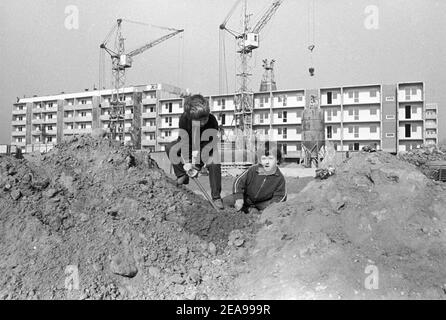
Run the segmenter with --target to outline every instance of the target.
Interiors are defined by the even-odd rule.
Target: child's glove
[[[237,199],[235,202],[235,206],[234,204],[236,211],[240,211],[243,207],[244,203],[244,200],[242,199]]]

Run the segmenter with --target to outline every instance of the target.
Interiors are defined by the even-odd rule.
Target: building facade
[[[253,117],[253,130],[258,134],[270,135],[277,141],[286,158],[301,159],[302,143],[302,114],[309,105],[309,93],[324,113],[324,136],[326,141],[332,141],[336,151],[357,151],[367,144],[388,152],[397,152],[419,147],[424,144],[437,144],[438,128],[438,106],[434,104],[426,104],[424,94],[425,90],[423,82],[408,82],[390,85],[374,84],[331,87],[312,89],[277,90],[266,92],[256,92],[252,94],[254,108]],[[21,147],[24,152],[39,150],[44,151],[67,136],[75,134],[90,133],[96,128],[107,129],[111,95],[111,90],[104,90],[21,99],[13,105],[12,120],[12,144]],[[147,151],[163,151],[166,144],[178,137],[179,118],[183,112],[184,99],[180,97],[181,89],[172,86],[161,84],[125,88],[124,100],[127,106],[125,117],[125,141],[131,141],[131,128],[140,128],[137,146]],[[234,94],[208,95],[211,111],[216,117],[222,129],[224,139],[230,141],[234,136]]]

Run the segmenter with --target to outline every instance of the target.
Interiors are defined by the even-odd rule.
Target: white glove
[[[234,204],[236,211],[240,211],[243,207],[244,203],[244,200],[242,199],[237,199],[235,202],[235,206]]]
[[[183,166],[183,168],[188,176],[193,178],[197,176],[199,172],[199,171],[193,164],[189,163],[185,163]]]

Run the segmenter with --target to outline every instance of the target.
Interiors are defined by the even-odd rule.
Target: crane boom
[[[276,0],[271,6],[265,13],[262,17],[253,28],[251,32],[253,33],[257,33],[258,34],[268,22],[272,17],[275,13],[283,1],[284,0]]]
[[[182,32],[185,30],[183,29],[179,30],[177,30],[171,33],[153,41],[139,48],[134,50],[127,54],[127,56],[131,58],[136,56],[157,45]]]
[[[239,4],[242,0],[238,0],[234,3],[233,7],[230,10],[228,14],[224,20],[220,25],[219,28],[221,29],[225,29],[228,21],[231,17],[234,11]]]

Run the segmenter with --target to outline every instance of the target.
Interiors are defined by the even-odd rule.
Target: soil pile
[[[428,165],[429,162],[436,161],[446,161],[446,152],[435,146],[413,149],[409,151],[399,153],[398,156],[400,159],[408,162],[418,167],[427,177],[431,178],[435,178],[438,174],[438,170],[430,168]]]
[[[412,165],[383,152],[361,153],[349,159],[338,167],[334,176],[322,181],[314,180],[300,193],[285,203],[276,204],[266,210],[261,217],[263,225],[256,236],[256,243],[248,263],[250,272],[241,276],[237,281],[240,298],[270,299],[323,298],[329,299],[400,298],[427,298],[442,299],[446,297],[446,195],[446,184],[429,180]]]
[[[225,211],[216,214],[210,205],[199,196],[174,184],[146,153],[138,153],[107,140],[82,136],[63,143],[36,161],[19,160],[11,157],[0,157],[0,281],[0,299],[129,299],[201,299],[226,297],[229,284],[238,272],[235,263],[244,257],[245,231],[250,232],[252,227],[252,217]],[[231,237],[240,241],[234,242]]]

